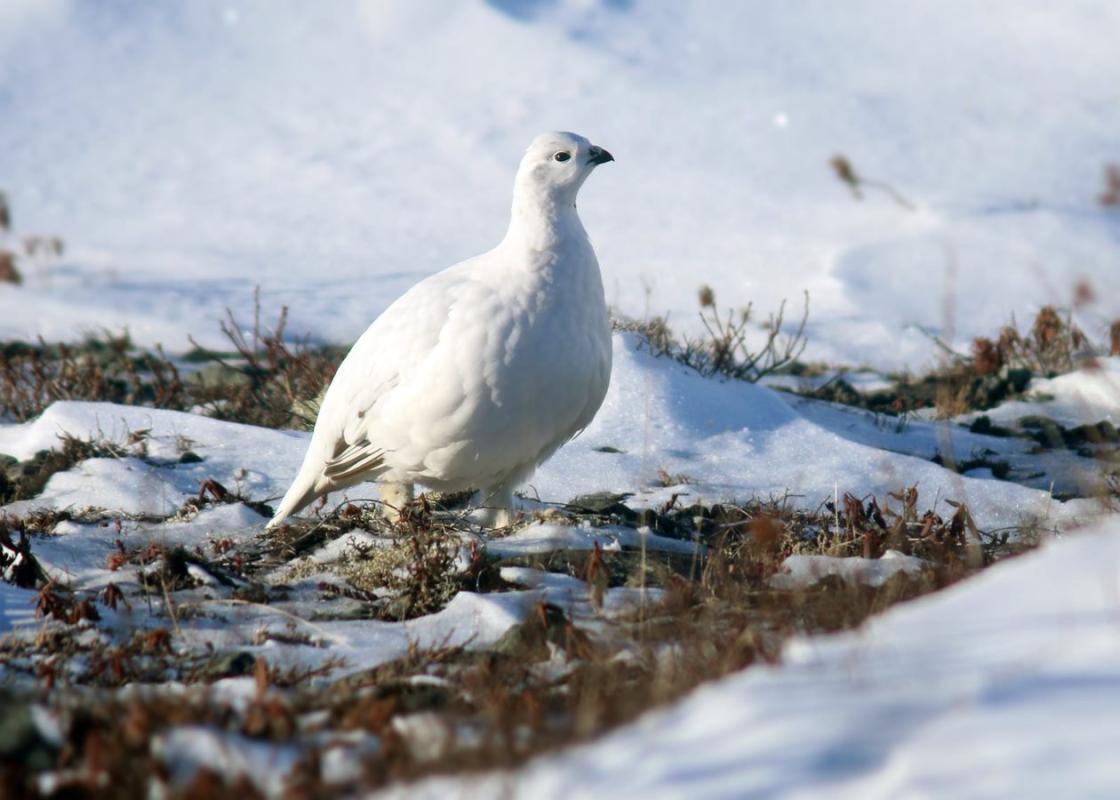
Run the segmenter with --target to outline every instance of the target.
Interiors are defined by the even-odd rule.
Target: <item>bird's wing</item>
[[[368,419],[378,413],[377,406],[399,385],[407,383],[410,376],[437,345],[453,305],[470,283],[470,262],[464,262],[417,284],[379,316],[353,346],[334,376],[323,399],[312,437],[299,472],[282,500],[270,525],[276,525],[321,494],[349,485],[376,474],[385,454],[385,443],[370,440]]]
[[[342,423],[336,433],[339,446],[352,447],[368,435],[368,416],[375,413],[378,405],[397,386],[406,384],[440,342],[452,308],[467,292],[470,276],[460,265],[420,282],[396,301],[373,323],[354,345],[333,379],[320,412],[320,420],[326,415],[329,430]],[[331,457],[341,457],[340,451]]]
[[[366,439],[362,439],[344,449],[333,458],[326,462],[323,468],[323,476],[335,484],[344,484],[376,470],[383,462],[384,450],[375,446]]]

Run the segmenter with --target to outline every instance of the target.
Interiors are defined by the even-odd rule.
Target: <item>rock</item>
[[[549,603],[542,603],[525,621],[510,628],[495,644],[491,650],[499,654],[533,662],[545,661],[550,657],[549,643],[575,656],[581,645],[585,644],[586,637],[574,627],[560,607]]]
[[[56,766],[59,751],[58,742],[52,741],[37,721],[33,704],[6,691],[0,691],[0,708],[4,709],[0,717],[0,763],[18,764],[30,772],[44,771]]]
[[[202,668],[202,674],[208,679],[212,681],[227,677],[237,677],[252,674],[257,660],[254,655],[246,651],[223,651],[214,654]]]
[[[981,415],[972,422],[969,427],[969,432],[996,437],[1009,437],[1015,435],[1011,429],[994,424],[988,415]]]
[[[637,514],[622,502],[632,495],[628,493],[619,494],[607,492],[600,492],[586,495],[582,495],[572,499],[566,504],[568,510],[577,513],[585,513],[616,516],[626,521],[637,519]]]
[[[211,363],[189,376],[188,380],[204,387],[234,386],[247,387],[251,385],[251,378],[243,372],[239,370],[220,363]]]

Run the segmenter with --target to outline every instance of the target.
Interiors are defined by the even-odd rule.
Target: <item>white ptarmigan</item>
[[[409,498],[416,483],[441,491],[479,489],[489,524],[507,524],[514,488],[593,419],[606,394],[611,370],[611,333],[598,261],[576,209],[576,193],[596,166],[614,160],[610,153],[576,134],[559,132],[539,135],[525,153],[515,178],[511,218],[507,234],[493,250],[458,264],[415,285],[379,316],[352,347],[326,392],[302,466],[268,526],[275,526],[322,494],[369,480],[381,481],[382,500],[395,506]]]

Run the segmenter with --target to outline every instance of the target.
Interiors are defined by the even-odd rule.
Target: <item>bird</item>
[[[598,259],[576,209],[577,193],[596,167],[615,160],[609,151],[572,132],[551,132],[535,137],[516,171],[509,227],[495,248],[421,280],[391,304],[351,347],[325,392],[302,465],[267,526],[275,527],[322,495],[366,481],[378,481],[383,508],[399,509],[413,498],[416,484],[439,492],[477,491],[482,525],[505,526],[513,521],[513,492],[537,467],[590,424],[607,394],[612,366],[611,328]]]

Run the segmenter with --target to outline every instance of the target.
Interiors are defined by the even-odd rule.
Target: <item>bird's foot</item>
[[[379,492],[381,503],[380,509],[385,517],[395,518],[414,498],[414,485],[410,483],[385,482],[379,484]]]

